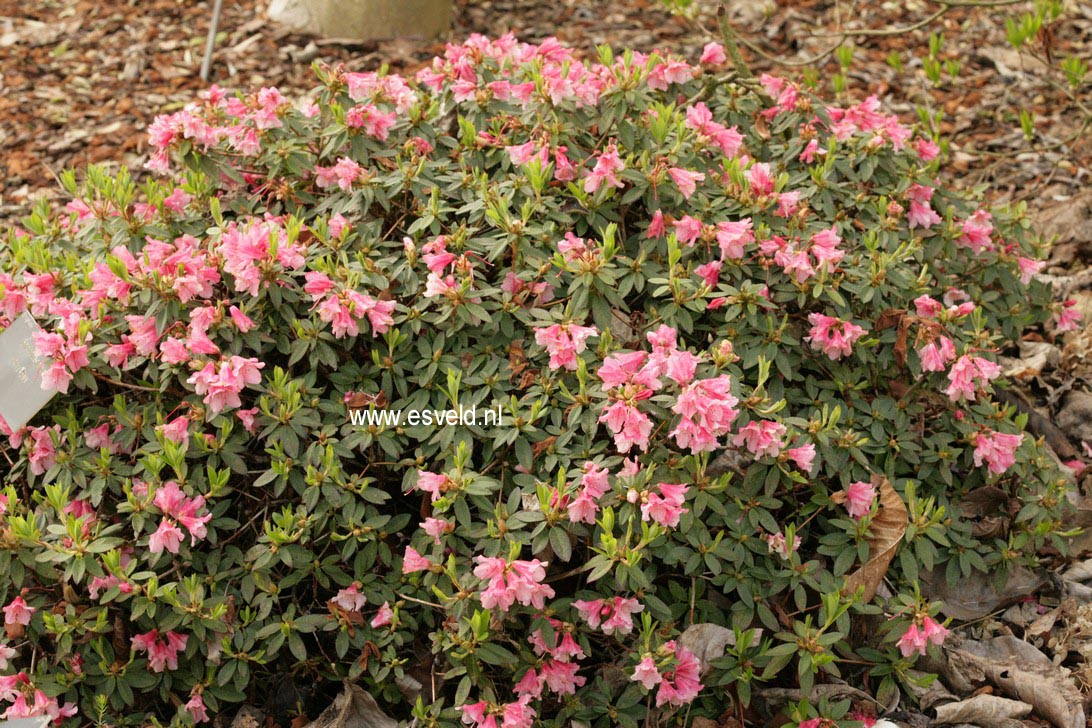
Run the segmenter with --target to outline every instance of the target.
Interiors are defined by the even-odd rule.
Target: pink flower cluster
[[[896,115],[885,115],[879,112],[880,104],[876,96],[872,95],[859,104],[843,109],[829,106],[827,110],[832,123],[831,130],[838,141],[843,141],[857,133],[872,134],[868,144],[874,148],[889,142],[896,151],[903,147],[912,135],[912,130],[901,123]]]
[[[692,453],[711,451],[720,446],[720,439],[729,433],[739,411],[735,406],[740,402],[731,392],[731,378],[725,374],[714,377],[695,381],[684,386],[671,410],[682,418],[670,434],[680,448],[689,448]]]
[[[777,457],[781,452],[786,431],[786,427],[779,422],[767,420],[755,420],[742,427],[732,441],[736,447],[744,447],[757,458],[768,457]]]
[[[992,240],[993,227],[992,222],[992,214],[980,208],[962,223],[960,236],[956,241],[958,245],[970,248],[976,255],[984,250],[992,250],[996,247]]]
[[[206,525],[211,519],[211,514],[197,515],[205,506],[204,497],[199,495],[188,499],[175,481],[166,481],[155,490],[154,505],[161,510],[164,516],[157,530],[150,536],[148,548],[151,553],[158,554],[165,550],[177,554],[184,534],[177,524],[184,526],[191,538],[191,546],[207,535]]]
[[[284,270],[298,270],[304,266],[306,247],[299,240],[289,243],[287,231],[274,219],[266,220],[251,218],[240,223],[230,221],[223,230],[217,250],[223,258],[223,269],[235,278],[235,291],[244,292],[256,297],[261,287],[269,287],[276,278],[277,266]]]
[[[607,470],[588,460],[583,467],[583,471],[579,479],[580,490],[578,494],[567,506],[570,520],[575,523],[581,523],[594,524],[596,515],[598,511],[598,500],[604,496],[610,489]]]
[[[681,515],[688,511],[683,506],[689,487],[683,484],[659,483],[655,488],[660,492],[648,491],[640,495],[642,520],[647,521],[652,521],[667,528],[674,528],[678,526]],[[635,491],[631,491],[631,500],[635,500],[639,496]]]
[[[137,652],[147,652],[149,665],[153,672],[159,672],[178,669],[178,654],[186,649],[188,637],[173,631],[168,631],[162,638],[158,630],[154,629],[144,634],[136,635],[131,638],[133,649]]]
[[[990,474],[995,475],[1002,474],[1015,463],[1015,452],[1023,442],[1024,434],[1011,434],[998,432],[985,428],[983,431],[975,434],[972,439],[975,448],[973,456],[975,465],[979,467],[986,463]]]
[[[645,654],[634,670],[631,680],[642,684],[645,689],[650,691],[658,686],[656,697],[657,708],[666,704],[678,707],[690,703],[702,689],[700,678],[700,663],[691,651],[672,640],[663,644],[663,650],[668,656],[666,669],[661,668],[652,654]]]
[[[43,374],[40,384],[43,389],[53,389],[66,394],[74,374],[89,365],[88,350],[87,344],[91,339],[91,333],[86,333],[82,338],[79,333],[79,317],[72,317],[65,320],[63,333],[53,333],[42,331],[35,331],[33,338],[37,357],[53,361]]]
[[[608,599],[582,600],[576,600],[571,604],[592,629],[601,629],[605,635],[627,635],[631,633],[633,628],[632,615],[645,611],[644,607],[635,598],[613,597]]]
[[[532,728],[536,714],[535,710],[529,706],[532,699],[528,696],[506,704],[495,705],[484,701],[457,707],[461,714],[461,723],[479,728]]]
[[[35,688],[26,672],[19,672],[11,675],[0,676],[0,699],[11,704],[0,716],[5,720],[46,716],[52,720],[54,725],[59,725],[65,718],[74,716],[78,713],[77,706],[71,703],[60,705],[56,699],[48,696],[40,689]],[[28,696],[32,696],[33,702],[28,701]]]
[[[839,247],[842,241],[835,226],[812,234],[806,243],[795,237],[788,239],[778,235],[773,235],[759,244],[759,253],[771,259],[798,283],[802,284],[820,272],[832,273],[844,257],[844,251]]]
[[[976,398],[977,387],[987,385],[989,381],[997,378],[1001,371],[999,365],[987,359],[970,354],[966,354],[959,357],[952,366],[948,374],[950,384],[944,391],[953,402],[964,400],[973,402]]]
[[[265,363],[255,358],[245,358],[233,355],[228,359],[221,360],[218,365],[210,360],[203,367],[188,378],[187,382],[193,385],[196,393],[205,396],[203,400],[213,414],[217,414],[225,409],[241,407],[241,400],[239,395],[247,385],[257,385],[261,380],[260,370],[265,367]]]
[[[866,329],[848,321],[818,313],[810,313],[808,319],[812,326],[809,335],[804,339],[834,361],[851,354],[854,343],[867,333]]]
[[[908,190],[907,195],[910,204],[907,219],[910,229],[920,227],[927,230],[937,224],[942,223],[942,218],[931,208],[931,200],[935,191],[934,188],[914,183]]]
[[[553,371],[562,368],[571,371],[577,370],[577,356],[587,348],[587,338],[599,335],[595,326],[587,327],[574,324],[554,324],[548,327],[535,329],[535,341],[546,349],[550,356],[549,366]]]
[[[368,295],[349,289],[340,289],[326,274],[316,271],[310,271],[305,274],[304,291],[311,296],[320,319],[330,324],[335,338],[354,337],[360,333],[358,322],[367,321],[374,337],[387,332],[394,321],[392,315],[396,303],[392,300],[377,300]]]
[[[919,628],[917,621],[913,622],[897,642],[897,646],[904,657],[908,657],[913,654],[925,655],[929,643],[940,646],[944,641],[950,630],[936,622],[931,616],[925,615]]]
[[[516,603],[526,606],[532,606],[540,610],[544,608],[546,598],[552,598],[555,594],[552,588],[542,583],[545,578],[545,568],[547,564],[536,559],[528,561],[516,560],[511,562],[499,557],[476,556],[475,561],[478,565],[474,570],[474,575],[489,582],[480,595],[482,606],[487,609],[496,608],[505,613]]]
[[[571,626],[552,618],[547,618],[554,631],[553,644],[548,644],[541,630],[536,630],[527,638],[537,656],[544,660],[538,669],[530,668],[512,690],[523,699],[540,699],[545,688],[558,695],[575,694],[576,688],[583,686],[586,682],[586,678],[577,674],[580,668],[577,661],[586,657],[583,649],[573,637]]]

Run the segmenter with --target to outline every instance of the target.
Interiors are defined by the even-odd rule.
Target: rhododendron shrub
[[[937,185],[936,147],[870,101],[830,107],[783,78],[744,85],[719,79],[725,54],[708,48],[702,65],[638,52],[584,63],[555,41],[526,46],[509,37],[454,46],[414,78],[322,68],[314,96],[292,102],[273,89],[231,95],[217,88],[150,126],[152,181],[138,189],[125,174],[65,175],[73,199],[63,212],[38,208],[0,249],[0,327],[28,311],[43,329],[33,342],[57,397],[24,428],[2,427],[8,470],[0,503],[0,593],[6,621],[0,699],[7,717],[32,713],[118,723],[152,720],[202,723],[244,701],[271,707],[278,722],[323,708],[344,679],[360,682],[389,714],[435,726],[639,726],[650,709],[680,721],[748,703],[756,683],[806,688],[819,678],[908,682],[913,661],[947,633],[916,580],[930,568],[951,581],[1028,563],[1057,528],[1065,483],[1014,413],[996,401],[998,350],[1031,326],[1048,334],[1073,322],[1034,275],[1043,256],[1019,210],[992,210]],[[903,501],[911,520],[879,596],[847,588],[847,577],[866,563],[892,501]],[[966,492],[989,483],[1020,505],[991,536],[977,536],[955,506]],[[502,423],[430,426],[350,419],[350,412],[499,408]],[[683,632],[699,622],[740,629],[735,648],[710,664]],[[857,618],[879,627],[849,631]]]

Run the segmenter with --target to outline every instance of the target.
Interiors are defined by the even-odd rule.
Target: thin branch
[[[142,391],[146,391],[156,393],[160,393],[160,389],[139,385],[132,384],[113,379],[99,373],[92,371],[93,375],[98,379],[107,383],[114,385]]]
[[[730,55],[737,74],[740,78],[749,79],[754,78],[753,74],[742,57],[737,40],[741,40],[728,20],[726,8],[722,3],[717,10],[717,17],[718,27],[724,44]]]

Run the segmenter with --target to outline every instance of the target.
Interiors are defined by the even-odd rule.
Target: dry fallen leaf
[[[863,598],[866,603],[872,600],[889,567],[899,543],[905,534],[908,523],[907,509],[900,496],[892,487],[885,476],[875,474],[872,478],[872,484],[877,490],[879,502],[879,511],[873,519],[870,528],[872,535],[868,542],[869,548],[869,560],[856,571],[847,577],[845,592],[852,593],[863,586],[864,590]]]
[[[992,640],[987,642],[970,642],[947,652],[958,654],[964,661],[977,667],[989,682],[1013,698],[1030,704],[1036,714],[1050,721],[1058,728],[1086,728],[1082,697],[1065,669],[1053,666],[1048,659],[1032,646],[1019,640],[1009,640],[1003,644]],[[1038,653],[1039,657],[1032,657],[1032,653]],[[1006,659],[1005,655],[1010,653],[1012,657]]]
[[[995,575],[976,572],[950,585],[943,573],[926,570],[922,571],[919,579],[924,595],[931,600],[942,601],[941,611],[947,616],[961,620],[977,619],[1036,592],[1047,581],[1041,576],[1023,567],[1012,568],[1005,583],[1000,589],[995,583]]]
[[[398,723],[383,712],[371,695],[358,686],[347,683],[342,691],[335,699],[315,720],[308,724],[305,728],[397,728]]]
[[[1023,702],[985,694],[980,694],[962,701],[939,705],[931,710],[934,724],[972,724],[989,728],[1002,725],[1007,721],[1027,716],[1032,712],[1032,706]]]

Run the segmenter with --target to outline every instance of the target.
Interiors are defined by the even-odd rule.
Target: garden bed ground
[[[61,199],[56,176],[61,169],[88,163],[125,164],[139,176],[148,149],[144,129],[156,114],[181,107],[206,85],[196,76],[210,12],[209,4],[173,0],[48,0],[31,7],[18,0],[0,0],[0,223],[15,223],[38,198]],[[1050,271],[1088,314],[1092,314],[1092,278],[1085,269],[1092,250],[1092,133],[1082,127],[1086,119],[1064,106],[1059,93],[1009,47],[998,10],[965,8],[951,12],[929,29],[862,40],[849,71],[848,96],[858,99],[874,93],[907,121],[917,118],[916,105],[945,111],[941,129],[952,141],[946,181],[957,185],[988,184],[996,201],[1024,201],[1046,233],[1059,235]],[[963,635],[972,640],[962,653],[996,661],[1012,655],[1037,674],[1059,677],[1051,658],[1073,670],[1065,679],[1086,692],[1092,684],[1092,590],[1082,585],[1092,574],[1079,563],[1044,589],[1044,579],[1034,574],[999,595],[985,581],[939,597],[962,604],[960,618],[979,620]],[[458,2],[454,38],[511,31],[528,41],[551,36],[589,52],[598,44],[642,49],[667,48],[695,57],[707,39],[696,26],[713,27],[710,18],[696,25],[666,13],[655,0],[495,0]],[[311,61],[341,62],[352,70],[374,69],[385,63],[400,71],[413,71],[442,49],[442,44],[403,39],[365,44],[322,42],[280,31],[261,18],[262,3],[252,0],[227,0],[214,68],[214,80],[228,89],[277,84],[289,96],[311,86]],[[1040,414],[1036,433],[1046,434],[1063,460],[1082,456],[1082,441],[1092,442],[1092,396],[1083,392],[1092,376],[1092,327],[1063,342],[1031,342],[1005,365],[1027,395],[1024,406]],[[804,59],[830,42],[808,36],[811,30],[835,28],[839,6],[820,0],[771,4],[736,2],[731,13],[738,30],[773,52]],[[1051,53],[1092,58],[1092,6],[1075,2],[1064,22],[1052,28]],[[913,1],[871,4],[856,20],[862,28],[899,27],[917,21],[934,6]],[[959,76],[938,87],[928,82],[915,56],[924,53],[930,30],[943,30],[947,39],[940,57],[961,62]],[[984,492],[980,503],[967,505],[964,517],[979,519],[985,529],[997,504]],[[1020,109],[1035,110],[1035,138],[1028,143],[1015,116]],[[838,64],[828,58],[815,69],[826,90]],[[755,70],[778,70],[769,61],[751,56]],[[1092,109],[1092,88],[1086,83],[1081,104]],[[904,65],[899,72],[887,61],[897,51]],[[1084,538],[1076,548],[1092,550],[1092,539]],[[1043,705],[1035,703],[1036,715],[1046,716]],[[1010,635],[1015,646],[995,638]]]

